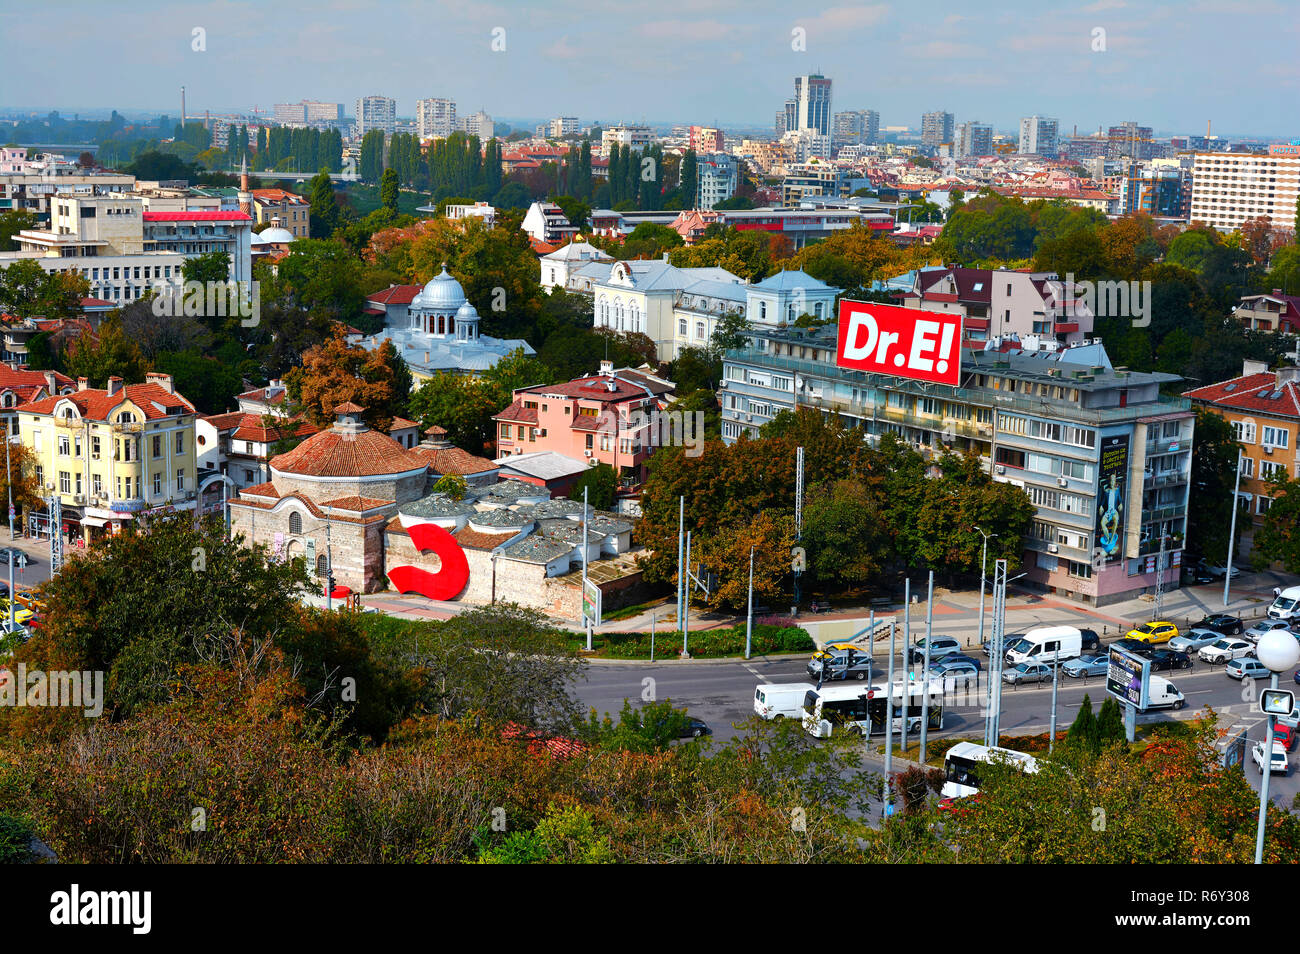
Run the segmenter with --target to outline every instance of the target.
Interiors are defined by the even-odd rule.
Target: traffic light
[[[327,577],[327,590],[331,593],[336,589],[335,579],[331,571]]]

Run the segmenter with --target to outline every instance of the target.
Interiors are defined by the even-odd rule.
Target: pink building
[[[614,369],[611,362],[603,362],[600,373],[557,384],[515,389],[511,405],[495,416],[498,458],[550,451],[595,466],[598,462],[610,465],[618,475],[620,492],[634,493],[645,479],[645,463],[657,446],[649,435],[649,415],[666,407],[675,385],[643,370]],[[638,417],[645,418],[647,426],[637,429]]]

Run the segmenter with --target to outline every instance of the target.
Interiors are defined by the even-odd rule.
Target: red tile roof
[[[395,504],[394,500],[374,498],[368,498],[357,495],[352,495],[323,502],[319,505],[323,508],[345,510],[359,513],[377,509]]]
[[[463,476],[475,475],[495,470],[496,466],[491,460],[474,455],[462,449],[454,447],[439,448],[417,447],[411,449],[411,453],[418,455],[425,460],[431,471],[439,475],[453,474]]]
[[[394,285],[381,291],[373,293],[367,296],[367,301],[382,305],[393,304],[410,304],[415,296],[422,290],[423,285]]]
[[[273,458],[269,463],[276,471],[297,475],[323,477],[348,477],[377,476],[410,472],[428,466],[423,458],[405,449],[394,439],[377,431],[366,429],[356,433],[344,432],[332,428],[310,437],[291,451]]]
[[[265,443],[277,441],[285,438],[306,437],[318,433],[319,428],[302,418],[282,420],[271,426],[265,426],[261,415],[245,412],[236,411],[217,415],[211,415],[201,418],[220,431],[230,431],[236,439]]]
[[[491,550],[517,535],[517,531],[493,534],[487,534],[472,530],[467,526],[453,534],[460,546],[474,549]]]
[[[1229,409],[1267,413],[1279,417],[1300,418],[1300,394],[1295,383],[1286,383],[1279,388],[1276,373],[1266,372],[1234,378],[1227,381],[1183,392],[1185,397]],[[1281,394],[1276,400],[1264,396],[1280,390]]]
[[[82,418],[97,421],[107,421],[110,415],[128,399],[139,408],[150,421],[171,416],[166,413],[167,408],[180,408],[182,413],[194,413],[194,406],[181,395],[168,392],[162,386],[152,383],[124,385],[117,393],[110,396],[107,390],[89,389],[60,396],[49,397],[21,406],[18,410],[28,413],[52,414],[59,401],[72,401],[77,407]]]
[[[257,496],[277,499],[281,496],[272,482],[266,482],[258,485],[251,486],[240,491],[241,495]]]
[[[214,210],[198,210],[194,211],[143,211],[143,222],[174,222],[207,221],[253,222],[248,214],[235,210],[224,211]]]
[[[399,417],[394,417],[390,429],[403,429],[413,427],[419,427],[418,422]]]
[[[494,420],[511,423],[526,424],[538,424],[538,412],[536,408],[525,408],[521,400],[516,400],[499,414],[494,416]]]

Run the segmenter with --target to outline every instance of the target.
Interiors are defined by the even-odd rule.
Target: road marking
[[[741,666],[762,682],[766,684],[771,684],[771,680],[758,672],[748,663],[743,663]]]

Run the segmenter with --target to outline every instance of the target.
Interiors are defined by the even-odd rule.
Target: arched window
[[[597,324],[601,326],[607,326],[609,319],[608,299],[603,295],[598,298],[597,305]]]
[[[631,302],[629,309],[630,313],[629,330],[635,332],[640,332],[640,316],[639,307],[636,302]]]
[[[624,330],[625,314],[625,307],[622,299],[618,299],[615,306],[616,318],[616,326],[619,331]]]
[[[296,511],[292,511],[289,516],[289,532],[292,534],[302,534],[302,523],[301,514]]]
[[[316,575],[322,578],[326,577],[328,573],[328,562],[326,554],[321,554],[317,556],[316,565]]]

